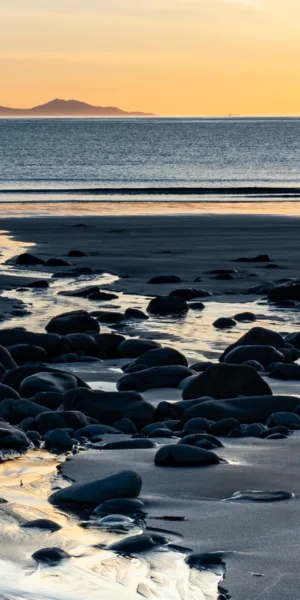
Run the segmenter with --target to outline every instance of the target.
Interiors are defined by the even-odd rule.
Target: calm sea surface
[[[226,119],[0,119],[0,205],[27,203],[35,203],[37,214],[43,203],[58,203],[103,204],[120,202],[149,203],[193,203],[274,202],[297,202],[300,198],[300,119]]]

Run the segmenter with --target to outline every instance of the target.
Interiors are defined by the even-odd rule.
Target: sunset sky
[[[300,0],[0,0],[0,105],[26,107],[45,102],[55,97],[79,99],[96,105],[114,105],[127,110],[149,111],[161,115],[223,115],[227,114],[272,115],[300,115]]]

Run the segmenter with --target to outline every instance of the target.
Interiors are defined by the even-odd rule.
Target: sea
[[[80,118],[0,119],[0,214],[42,214],[79,212],[108,213],[120,212],[201,211],[222,212],[246,210],[252,211],[297,213],[300,196],[300,118],[227,118],[110,118],[84,119]]]

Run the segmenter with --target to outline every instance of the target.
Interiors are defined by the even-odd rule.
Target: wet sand
[[[205,356],[217,359],[222,350],[252,326],[248,324],[231,332],[219,332],[217,339],[211,323],[213,314],[221,316],[244,302],[246,311],[259,296],[245,295],[251,286],[264,282],[299,276],[299,242],[300,218],[248,215],[143,216],[1,219],[1,229],[9,231],[14,240],[24,245],[35,243],[30,251],[44,259],[55,256],[65,258],[70,249],[84,250],[89,256],[69,259],[73,266],[91,266],[100,277],[103,272],[115,275],[117,279],[102,287],[123,293],[121,299],[140,296],[143,309],[149,296],[168,292],[177,287],[200,287],[213,293],[213,297],[202,300],[213,307],[209,323],[201,319],[195,336],[198,345],[190,346],[190,356],[195,359],[199,347],[199,360]],[[200,469],[164,469],[153,466],[154,450],[132,451],[86,451],[71,459],[62,468],[63,475],[77,482],[85,482],[126,469],[135,469],[143,478],[142,498],[146,501],[149,515],[148,525],[160,528],[165,527],[181,537],[181,544],[199,552],[223,551],[226,564],[225,586],[235,600],[286,600],[298,597],[300,582],[298,573],[299,501],[300,490],[298,460],[300,445],[300,434],[296,433],[288,439],[271,441],[252,438],[237,440],[223,439],[224,447],[216,452],[229,463]],[[74,370],[98,389],[111,389],[121,374],[120,363],[113,361],[94,367],[72,365]],[[0,286],[13,294],[16,288],[35,278],[47,277],[62,268],[34,267],[18,269],[8,265],[8,270],[0,276]],[[223,501],[236,492],[249,489],[284,490],[294,493],[296,497],[290,500],[270,504],[247,502]],[[37,330],[41,330],[52,315],[61,312],[61,305],[52,305],[46,313],[40,304],[42,296],[32,296],[32,308]],[[295,331],[299,326],[298,313],[284,315],[278,310],[272,317],[276,331]],[[149,390],[143,395],[155,405],[162,399],[175,400],[180,398],[179,390]],[[298,382],[280,382],[268,380],[274,393],[300,395]],[[267,253],[278,268],[265,268],[265,263],[235,263],[238,257],[251,257]],[[181,280],[180,284],[153,285],[146,282],[154,275],[176,274]],[[189,358],[186,324],[179,321],[169,326],[174,337],[173,346],[177,346],[182,335],[186,336],[186,353]],[[229,281],[216,280],[209,272],[213,269],[237,269],[236,279]],[[164,523],[157,518],[165,515],[184,516],[187,521]],[[270,328],[270,316],[262,303],[262,318]],[[160,333],[169,328],[168,320],[159,323]],[[123,330],[126,335],[133,335],[133,329]],[[22,323],[14,319],[9,326]],[[158,443],[167,444],[166,440],[157,439]],[[145,332],[135,328],[138,336]],[[73,227],[80,223],[88,227]],[[74,297],[69,309],[74,309]],[[202,282],[194,283],[199,276]],[[255,312],[260,310],[256,303]]]

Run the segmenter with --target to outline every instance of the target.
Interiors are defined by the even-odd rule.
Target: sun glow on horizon
[[[94,105],[115,106],[130,111],[152,112],[158,115],[292,115],[300,114],[300,0],[220,0],[110,0],[26,0],[2,0],[0,7],[0,72],[1,82],[0,105],[25,108],[46,102],[53,98],[77,99]]]

